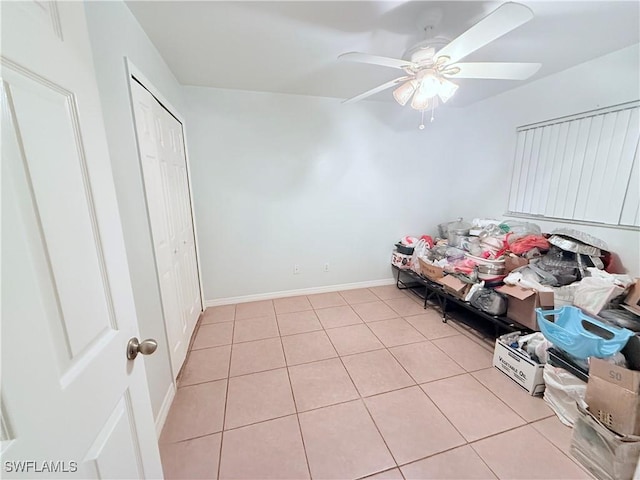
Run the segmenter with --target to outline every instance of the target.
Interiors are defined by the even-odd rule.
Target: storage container
[[[412,247],[406,246],[400,243],[396,243],[395,245],[398,253],[405,255],[413,255],[414,251],[414,247]]]
[[[411,265],[411,259],[412,259],[411,255],[404,255],[395,251],[392,253],[392,257],[391,264],[401,269],[409,269]]]
[[[440,267],[430,264],[425,261],[420,257],[418,257],[420,268],[421,273],[423,276],[432,280],[436,280],[444,276],[444,270]]]
[[[617,328],[603,323],[584,314],[579,308],[571,306],[565,306],[558,309],[548,310],[536,309],[536,313],[539,327],[544,336],[557,347],[580,359],[585,359],[592,356],[603,358],[611,356],[617,353],[622,349],[633,334],[629,329]],[[553,317],[553,321],[549,321],[548,317]]]

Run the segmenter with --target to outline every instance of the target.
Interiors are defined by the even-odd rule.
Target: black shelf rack
[[[429,301],[434,302],[442,314],[442,319],[446,324],[447,318],[447,308],[451,305],[459,307],[471,313],[476,317],[480,318],[489,322],[495,327],[495,336],[497,337],[501,331],[509,332],[518,331],[527,332],[530,330],[505,316],[493,316],[476,308],[469,303],[448,293],[443,286],[420,275],[411,270],[399,268],[392,264],[395,275],[396,283],[397,288],[409,291],[424,300],[423,306],[426,310]],[[470,324],[474,329],[478,326]]]

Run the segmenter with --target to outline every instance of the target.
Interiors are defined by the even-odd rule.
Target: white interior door
[[[162,473],[143,360],[127,360],[126,349],[129,339],[137,335],[136,316],[85,19],[82,2],[4,2],[2,6],[2,237],[2,356],[1,423],[2,473],[4,477],[147,478],[161,478]]]
[[[138,143],[145,185],[145,190],[155,250],[157,271],[159,280],[173,372],[177,376],[186,357],[189,342],[202,309],[197,267],[196,255],[182,126],[149,92],[132,78],[131,84]]]

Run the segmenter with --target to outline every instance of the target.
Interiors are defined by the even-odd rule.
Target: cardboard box
[[[527,391],[531,395],[538,395],[545,391],[545,385],[543,377],[544,365],[535,362],[519,349],[512,348],[499,338],[498,338],[494,349],[493,366],[502,372]]]
[[[506,255],[505,258],[505,268],[506,274],[518,268],[526,265],[529,263],[529,259],[513,255]]]
[[[418,257],[421,273],[425,277],[435,281],[436,280],[444,276],[444,270],[440,267],[425,262],[422,258]]]
[[[632,288],[630,292],[624,300],[625,306],[627,309],[640,316],[640,278],[638,278]]]
[[[452,275],[447,275],[435,281],[443,286],[446,292],[458,298],[464,299],[466,295],[469,291],[471,287],[471,284],[463,282],[454,276]]]
[[[539,331],[535,309],[540,308],[551,311],[554,307],[554,292],[541,292],[516,286],[505,285],[495,290],[508,296],[508,306],[507,317],[514,321],[535,331]]]
[[[602,423],[615,432],[624,435],[640,435],[640,372],[617,366],[606,361],[595,357],[590,360],[589,378],[585,400],[589,407],[590,412]]]
[[[412,255],[407,255],[401,254],[396,251],[392,252],[392,257],[391,264],[401,269],[409,269],[410,267]]]
[[[640,436],[620,436],[606,428],[591,412],[584,409],[578,405],[578,418],[574,424],[570,449],[570,453],[588,470],[597,478],[611,480],[632,480],[640,456]]]

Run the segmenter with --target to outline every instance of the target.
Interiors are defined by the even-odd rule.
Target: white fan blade
[[[452,64],[457,62],[471,53],[509,32],[529,21],[534,17],[533,12],[526,6],[516,3],[509,2],[502,5],[440,50],[437,54],[438,57],[445,56],[451,58],[447,63]]]
[[[488,79],[524,80],[530,77],[538,71],[541,66],[541,63],[502,63],[480,62],[478,63],[458,63],[450,67],[461,69],[460,72],[453,75],[445,75],[451,78]]]
[[[380,65],[389,67],[402,69],[415,66],[415,64],[410,61],[367,54],[358,52],[348,52],[350,53],[345,53],[338,56],[338,60],[344,60],[365,63]]]
[[[390,81],[372,89],[358,95],[342,101],[343,104],[353,103],[360,100],[375,94],[379,92],[399,84],[413,77],[411,76],[404,76]]]

